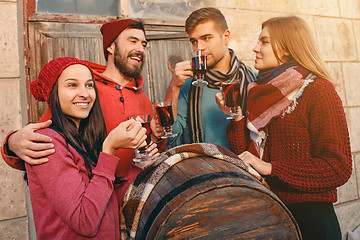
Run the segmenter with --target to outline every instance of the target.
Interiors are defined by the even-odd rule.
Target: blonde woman
[[[307,25],[301,18],[294,16],[272,18],[263,23],[258,43],[253,50],[256,54],[255,67],[259,72],[256,82],[249,84],[248,88],[247,109],[247,116],[239,120],[232,120],[227,127],[227,135],[233,151],[239,154],[239,158],[243,160],[252,166],[265,177],[271,189],[287,206],[299,224],[304,239],[341,239],[341,232],[337,217],[334,211],[333,204],[337,199],[337,188],[345,183],[351,175],[352,164],[348,130],[342,103],[329,79],[325,65],[318,53]],[[219,108],[228,113],[222,94],[218,93],[216,98]]]

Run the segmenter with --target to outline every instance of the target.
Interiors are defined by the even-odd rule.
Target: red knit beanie
[[[135,20],[131,19],[124,19],[115,21],[107,23],[106,23],[102,26],[100,30],[103,36],[103,47],[104,55],[107,62],[108,56],[108,54],[107,49],[122,31],[126,29],[131,23],[135,22]]]
[[[61,74],[68,66],[76,64],[81,64],[87,67],[92,74],[92,69],[88,66],[86,62],[75,58],[67,57],[62,57],[50,61],[50,62],[44,65],[39,74],[37,81],[31,82],[30,87],[31,92],[34,98],[39,101],[46,102],[49,106],[49,97],[54,85]]]

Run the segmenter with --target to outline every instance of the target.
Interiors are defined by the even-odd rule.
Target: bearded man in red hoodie
[[[145,57],[145,49],[147,44],[144,26],[141,21],[130,19],[123,19],[104,24],[100,30],[103,36],[103,47],[105,58],[107,62],[106,66],[88,62],[90,66],[94,71],[97,88],[107,130],[108,133],[119,124],[124,121],[126,121],[128,116],[151,114],[151,119],[152,140],[157,143],[160,150],[164,150],[166,146],[166,140],[160,141],[163,130],[154,120],[153,115],[152,103],[141,88],[142,88],[144,81],[141,73]],[[54,153],[53,145],[49,137],[36,133],[36,130],[47,127],[51,124],[51,113],[49,109],[47,111],[37,123],[30,124],[17,131],[13,131],[8,134],[4,142],[1,152],[2,156],[6,163],[12,167],[20,170],[24,170],[24,160],[32,165],[40,164],[44,164],[48,161],[47,156]],[[130,149],[119,149],[115,155],[120,158],[116,173],[116,192],[119,204],[121,203],[124,195],[129,185],[141,170],[131,162],[134,157],[134,150]]]

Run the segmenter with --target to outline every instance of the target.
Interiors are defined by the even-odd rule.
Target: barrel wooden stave
[[[185,160],[171,167],[157,184],[145,204],[141,216],[137,232],[137,239],[241,239],[301,239],[299,231],[294,219],[285,207],[271,191],[242,169],[230,163],[209,157],[198,157]],[[223,174],[234,173],[240,176],[214,178],[189,187],[181,192],[173,199],[168,199],[166,203],[162,203],[174,190],[195,179],[206,175]]]
[[[265,209],[263,211],[269,211],[267,215],[257,213],[259,208],[263,208],[274,203],[271,197],[267,198],[262,195],[250,189],[239,191],[239,187],[227,187],[225,188],[215,189],[210,192],[202,194],[187,202],[171,214],[166,220],[166,224],[160,227],[157,231],[156,236],[147,239],[234,239],[296,239],[296,229],[291,222],[289,224],[279,223],[279,215],[276,207],[269,210]]]

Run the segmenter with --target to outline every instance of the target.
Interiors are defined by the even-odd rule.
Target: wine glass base
[[[203,80],[196,80],[192,82],[192,85],[194,86],[201,87],[209,85],[208,84],[208,82]]]
[[[150,160],[153,158],[150,156],[149,156],[147,151],[141,150],[141,153],[138,148],[137,150],[136,148],[135,153],[135,157],[133,158],[133,162],[138,162],[136,163]]]
[[[167,138],[171,138],[176,136],[179,134],[173,133],[165,133],[165,135],[161,137],[163,139]]]
[[[234,114],[234,115],[229,116],[225,119],[240,119],[244,117],[243,115]]]
[[[133,158],[133,162],[138,162],[136,163],[141,162],[151,160],[151,157],[147,156],[141,156]]]

